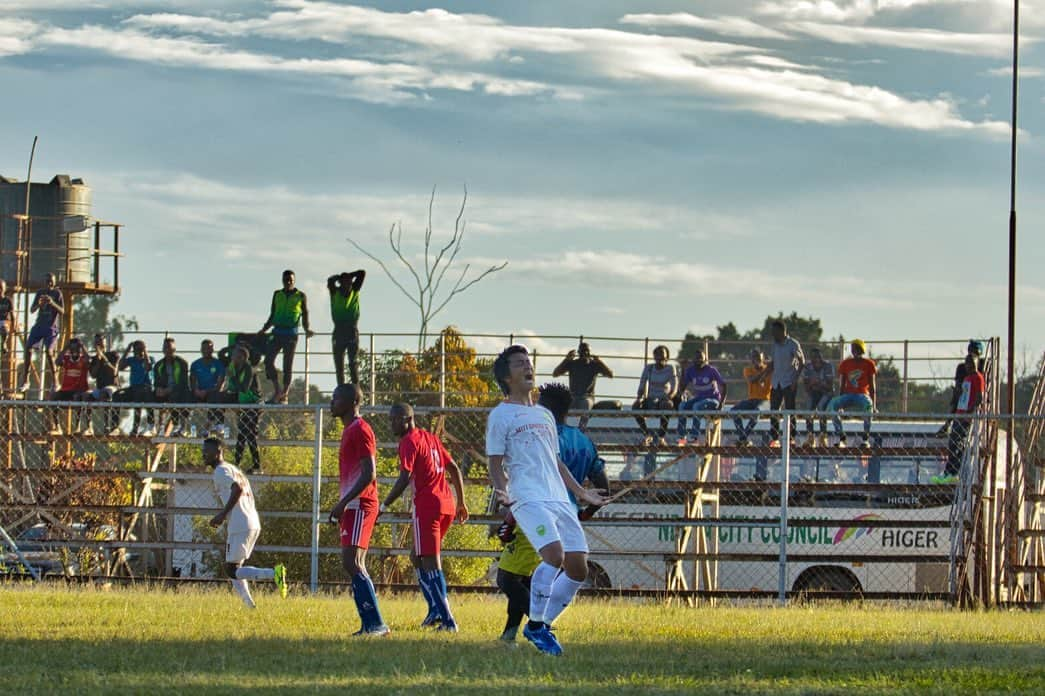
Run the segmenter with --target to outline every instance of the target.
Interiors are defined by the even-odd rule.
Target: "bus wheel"
[[[609,575],[603,567],[594,561],[588,560],[587,565],[588,574],[583,587],[587,589],[608,589],[612,587]]]
[[[848,569],[832,566],[811,567],[802,572],[795,582],[792,591],[812,594],[821,592],[842,593],[860,593],[862,589],[857,578]]]

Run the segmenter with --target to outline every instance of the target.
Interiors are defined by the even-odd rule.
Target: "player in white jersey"
[[[574,506],[567,495],[567,487],[581,504],[603,505],[606,501],[600,494],[580,486],[560,459],[557,429],[551,412],[533,403],[534,369],[526,348],[516,344],[504,350],[493,363],[494,376],[506,397],[488,416],[486,444],[490,475],[497,498],[509,507],[519,527],[537,550],[542,559],[531,578],[529,622],[522,634],[541,651],[553,655],[561,655],[562,650],[550,626],[570,603],[587,577],[587,543]]]
[[[260,568],[242,565],[251,555],[261,529],[251,486],[243,472],[234,465],[223,460],[223,446],[220,438],[208,437],[203,441],[203,462],[214,469],[213,482],[223,509],[210,520],[210,526],[218,527],[227,519],[226,569],[235,590],[248,608],[256,607],[246,581],[251,580],[273,580],[278,587],[281,597],[286,598],[287,594],[286,570],[284,564],[278,564],[273,568]]]

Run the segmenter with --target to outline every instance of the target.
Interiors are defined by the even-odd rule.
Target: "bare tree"
[[[388,237],[391,249],[399,261],[409,272],[416,287],[415,291],[408,290],[393,274],[382,260],[365,249],[353,239],[347,239],[355,248],[378,264],[389,278],[419,311],[418,354],[425,348],[430,324],[433,319],[451,300],[489,275],[506,268],[508,261],[491,266],[469,278],[470,264],[466,263],[451,288],[440,297],[439,292],[446,274],[454,264],[462,247],[466,225],[464,214],[468,193],[465,186],[461,205],[455,221],[453,233],[448,242],[435,252],[432,243],[433,232],[432,217],[436,190],[434,186],[429,202],[427,223],[424,236],[424,268],[418,268],[403,254],[401,221],[390,226]]]

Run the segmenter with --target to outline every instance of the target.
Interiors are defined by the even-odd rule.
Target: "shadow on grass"
[[[8,639],[0,642],[0,680],[9,692],[53,691],[59,688],[82,690],[223,690],[257,687],[305,689],[314,692],[362,686],[368,693],[409,688],[468,693],[567,688],[572,693],[601,690],[702,691],[724,693],[785,692],[986,691],[1035,692],[1045,684],[1045,649],[1037,645],[1005,643],[855,641],[839,645],[811,640],[788,642],[721,638],[703,642],[644,639],[640,642],[584,640],[580,635],[564,639],[566,654],[562,659],[546,658],[524,643],[514,647],[466,635],[442,636],[405,631],[388,638],[358,639],[347,635],[342,640],[299,638],[283,640],[111,640],[101,643],[75,639],[49,640]]]

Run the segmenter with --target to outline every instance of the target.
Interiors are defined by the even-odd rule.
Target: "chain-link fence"
[[[604,460],[613,501],[584,523],[591,549],[591,586],[625,592],[658,592],[690,597],[781,597],[818,593],[842,597],[960,599],[994,585],[998,599],[1042,602],[1042,481],[1036,419],[1017,419],[1013,463],[1005,455],[1006,421],[993,416],[925,416],[814,412],[774,418],[765,412],[702,412],[682,423],[674,411],[592,411],[585,427]],[[219,578],[223,533],[207,523],[220,507],[199,449],[204,432],[218,432],[227,440],[226,456],[250,474],[263,529],[254,559],[259,563],[282,560],[296,579],[314,586],[342,579],[337,533],[325,520],[337,497],[337,449],[342,425],[317,406],[167,407],[141,403],[139,434],[131,437],[132,409],[109,406],[0,401],[6,434],[0,441],[0,523],[23,556],[6,547],[2,572],[59,575]],[[464,472],[471,521],[453,527],[444,546],[444,565],[452,584],[488,587],[501,546],[489,529],[501,520],[491,512],[484,443],[487,409],[418,409],[418,425],[438,433]],[[379,520],[369,557],[372,576],[385,584],[410,583],[410,503],[407,495]],[[396,444],[385,409],[364,412],[378,437],[378,481],[385,490],[397,473]]]

